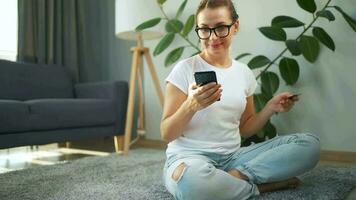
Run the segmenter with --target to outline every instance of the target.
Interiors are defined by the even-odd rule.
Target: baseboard
[[[340,151],[336,151],[322,150],[321,153],[321,160],[324,161],[334,161],[339,162],[352,163],[356,163],[356,152],[350,152]]]
[[[162,149],[166,149],[167,147],[167,143],[165,141],[159,140],[155,140],[144,138],[140,138],[134,145],[134,147],[142,147],[147,148]]]

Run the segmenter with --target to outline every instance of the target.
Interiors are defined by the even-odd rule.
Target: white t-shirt
[[[166,79],[166,80],[188,95],[189,85],[194,82],[194,72],[203,71],[215,71],[218,83],[222,85],[223,90],[221,100],[216,102],[205,108],[197,112],[183,130],[182,136],[169,143],[166,153],[168,157],[174,154],[196,151],[211,152],[223,154],[228,154],[237,150],[240,146],[241,142],[239,128],[240,118],[246,107],[246,98],[254,93],[257,83],[254,74],[245,64],[233,60],[232,65],[228,68],[219,68],[209,64],[198,55],[179,61]]]

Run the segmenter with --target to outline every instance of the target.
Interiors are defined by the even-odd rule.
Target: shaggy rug
[[[52,199],[65,200],[81,200],[85,199],[106,200],[141,200],[145,199],[154,200],[172,200],[173,198],[166,190],[162,183],[162,170],[165,158],[164,151],[159,150],[141,149],[131,150],[129,156],[120,156],[113,154],[103,157],[87,157],[67,163],[54,165],[31,168],[5,173],[0,175],[0,199],[19,200],[47,200]],[[301,177],[304,183],[301,187],[294,189],[286,190],[264,194],[253,199],[314,199],[344,199],[356,183],[356,168],[343,168],[323,166],[315,169]]]

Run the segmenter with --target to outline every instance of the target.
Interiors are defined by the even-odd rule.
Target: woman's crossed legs
[[[312,134],[306,133],[304,134],[295,134],[284,136],[280,136],[264,142],[241,148],[236,152],[223,159],[217,159],[212,155],[198,155],[183,157],[175,161],[165,168],[164,173],[165,184],[168,190],[174,195],[176,199],[246,199],[261,192],[271,191],[289,186],[295,186],[299,183],[295,176],[299,175],[313,168],[318,163],[320,152],[319,138]]]

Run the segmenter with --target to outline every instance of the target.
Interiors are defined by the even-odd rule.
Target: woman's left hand
[[[288,98],[294,95],[288,92],[283,92],[285,93],[281,93],[275,96],[267,103],[266,107],[270,110],[275,113],[282,112],[287,112],[292,109],[293,105],[294,107],[295,102],[299,100],[299,99],[298,95],[291,98]]]

